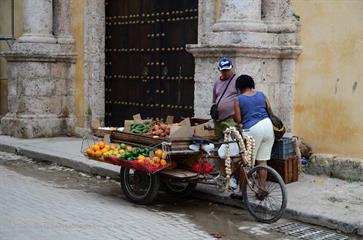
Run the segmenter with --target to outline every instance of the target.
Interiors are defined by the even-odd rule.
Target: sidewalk
[[[308,175],[301,175],[299,182],[293,183],[286,185],[288,193],[288,202],[285,217],[300,221],[323,226],[338,230],[347,233],[355,233],[363,236],[363,182],[348,182],[332,178]],[[112,165],[87,159],[80,151],[81,149],[82,139],[78,138],[62,137],[53,138],[23,139],[16,138],[0,135],[0,151],[9,152],[23,155],[38,160],[46,160],[84,172],[97,175],[108,176],[118,180],[119,167]],[[198,186],[196,191],[192,196],[200,199],[241,207],[243,203],[229,198],[229,193],[222,194],[218,192],[213,188],[206,186]]]

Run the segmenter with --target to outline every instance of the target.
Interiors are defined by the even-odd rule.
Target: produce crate
[[[144,145],[146,146],[157,145],[161,144],[163,141],[167,141],[167,139],[162,138],[156,139],[149,136],[139,135],[131,133],[121,132],[115,131],[111,133],[111,141],[117,143],[121,143],[121,142],[133,144]]]
[[[143,135],[139,135],[130,133],[113,131],[111,134],[111,141],[117,143],[126,143],[134,145],[152,146],[156,146],[161,144],[163,142],[171,142],[171,149],[174,150],[178,150],[187,149],[188,147],[191,143],[191,139],[189,138],[180,138],[172,140],[168,138],[160,138],[156,139],[152,137]]]
[[[295,149],[295,145],[294,141],[290,138],[282,138],[281,140],[274,143],[271,154],[271,159],[278,159],[283,160],[288,159],[295,156],[296,154]]]
[[[100,129],[92,129],[93,135],[97,137],[102,138],[107,134],[111,134],[112,132],[112,130]]]
[[[269,166],[276,170],[280,175],[285,183],[286,184],[298,181],[299,175],[299,160],[296,156],[285,159],[284,160],[278,159],[272,159],[268,161],[267,162],[268,166]]]

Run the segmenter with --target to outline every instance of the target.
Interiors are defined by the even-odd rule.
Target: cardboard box
[[[179,124],[173,124],[170,129],[170,135],[169,137],[171,141],[182,140],[190,140],[192,137],[194,133],[194,129],[191,126],[190,120],[191,119],[187,118],[178,123]]]
[[[185,140],[190,140],[193,135],[194,131],[195,130],[191,127],[191,123],[189,118],[187,118],[178,123],[171,124],[169,139],[172,141]],[[133,120],[125,120],[124,123],[124,132],[127,133],[131,133],[130,125],[135,122],[137,122],[144,123],[145,121],[149,122],[151,120],[143,120],[140,115],[141,114],[137,114],[133,116]],[[168,116],[168,121],[170,126],[170,121],[172,121],[173,117],[174,116]]]
[[[213,140],[215,140],[217,139],[217,135],[216,137],[214,128],[210,128],[208,124],[209,123],[204,123],[193,127],[194,129],[194,136],[203,137]]]
[[[170,129],[170,137],[169,137],[171,141],[176,140],[184,140],[191,139],[193,135],[194,131],[194,129],[190,126],[185,125],[183,126],[173,125]]]

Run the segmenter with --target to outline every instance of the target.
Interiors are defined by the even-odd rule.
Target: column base
[[[218,20],[212,27],[211,25],[211,30],[214,32],[266,32],[267,30],[267,25],[260,21],[253,21],[233,20]]]
[[[73,117],[59,117],[56,115],[51,114],[47,115],[39,115],[25,114],[21,115],[8,113],[6,116],[1,119],[1,128],[2,134],[22,138],[51,137],[65,135],[72,135],[74,131],[75,121]]]
[[[56,40],[54,36],[50,34],[44,34],[28,33],[24,33],[18,40],[18,42],[25,43],[56,43]]]

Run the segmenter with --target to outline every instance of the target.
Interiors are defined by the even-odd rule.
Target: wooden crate
[[[267,162],[269,166],[276,170],[280,175],[286,184],[298,181],[299,175],[299,159],[295,156],[289,158],[285,160],[276,159],[272,159]]]
[[[111,134],[111,141],[117,143],[124,143],[137,146],[155,146],[160,145],[163,141],[170,142],[171,144],[171,150],[181,150],[188,149],[189,144],[192,144],[191,139],[192,138],[175,138],[172,140],[168,138],[163,138],[155,139],[149,136],[132,134],[132,133],[121,132],[113,131]]]

